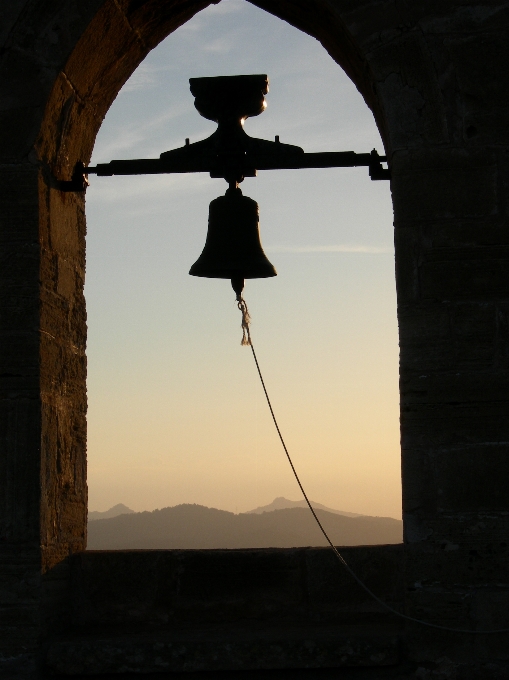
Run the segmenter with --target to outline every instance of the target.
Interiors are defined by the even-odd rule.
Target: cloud
[[[132,212],[137,209],[145,212],[151,209],[159,210],[161,206],[153,202],[157,199],[167,200],[169,195],[176,193],[182,197],[190,193],[194,195],[202,188],[207,188],[211,182],[207,173],[193,173],[193,175],[183,174],[165,174],[108,177],[102,178],[91,175],[89,179],[91,183],[87,196],[87,203],[95,208],[103,204],[117,203]]]
[[[393,252],[393,248],[361,245],[349,245],[340,244],[336,245],[306,246],[269,246],[265,247],[266,252],[296,254],[321,253],[346,253],[369,254],[388,254]]]
[[[156,75],[158,70],[152,66],[142,62],[124,85],[122,89],[124,93],[133,91],[145,88],[145,87],[155,85],[157,81]]]
[[[97,146],[98,153],[94,153],[91,164],[107,162],[123,153],[134,149],[141,144],[145,145],[142,154],[146,157],[157,156],[164,151],[184,144],[184,138],[178,143],[165,147],[161,137],[167,136],[171,128],[169,123],[188,113],[191,105],[186,101],[180,101],[167,108],[162,112],[142,122],[138,121],[124,125],[120,125],[108,130],[104,137],[108,140],[103,143],[101,130],[99,134]],[[163,135],[160,133],[161,127],[164,131]],[[205,132],[204,137],[208,135]]]
[[[227,37],[221,37],[211,41],[202,46],[203,51],[211,53],[224,54],[230,52],[235,46],[235,42],[232,35]]]

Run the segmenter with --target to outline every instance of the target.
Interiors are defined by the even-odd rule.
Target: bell
[[[198,260],[192,265],[189,274],[194,276],[231,279],[235,291],[246,278],[262,278],[276,276],[277,272],[266,256],[262,248],[259,232],[259,215],[258,204],[253,199],[243,196],[240,188],[229,188],[224,196],[219,197],[210,203],[208,229],[205,246]]]

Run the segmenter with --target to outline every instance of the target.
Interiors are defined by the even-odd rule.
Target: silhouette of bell
[[[240,188],[228,188],[225,195],[210,202],[208,230],[205,246],[198,260],[192,266],[188,274],[202,277],[231,279],[239,282],[244,279],[272,277],[277,275],[275,268],[267,258],[262,248],[259,232],[259,216],[258,204],[253,199],[243,196]]]

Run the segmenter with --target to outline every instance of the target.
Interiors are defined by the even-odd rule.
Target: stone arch
[[[502,540],[506,533],[507,495],[504,482],[509,466],[507,421],[509,368],[508,248],[506,192],[509,185],[507,115],[508,73],[504,66],[509,18],[505,1],[495,0],[466,10],[463,0],[423,3],[334,0],[255,0],[257,5],[317,38],[353,80],[374,113],[391,162],[400,340],[401,427],[406,564],[402,584],[408,584],[407,607],[421,616],[463,627],[479,624],[476,612],[485,611],[483,622],[503,621],[504,602],[495,592],[504,577]],[[0,645],[3,654],[30,665],[41,651],[41,636],[50,635],[66,607],[68,555],[84,550],[86,538],[86,387],[86,316],[83,296],[85,219],[83,195],[61,193],[56,180],[69,178],[76,160],[88,160],[100,122],[119,89],[150,49],[209,2],[205,0],[55,0],[13,0],[0,10],[0,118],[3,133],[0,145],[2,355],[0,417],[3,456],[1,461],[0,532],[6,569],[18,598],[16,606],[0,601],[3,611],[31,612],[26,624],[6,626]],[[503,656],[491,647],[458,645],[447,652],[461,664],[494,663]],[[433,640],[424,649],[413,635],[406,639],[409,658],[432,662]],[[480,519],[491,542],[475,534]],[[466,594],[455,608],[458,581]],[[465,569],[475,545],[476,567]],[[481,582],[483,595],[471,589]],[[41,572],[54,580],[40,581]]]
[[[7,126],[14,133],[5,136],[3,157],[10,157],[16,167],[38,184],[37,227],[33,234],[41,246],[39,256],[40,316],[41,470],[34,469],[32,496],[26,501],[33,505],[33,525],[22,530],[34,538],[41,530],[45,549],[45,569],[60,561],[63,551],[82,549],[85,541],[86,485],[85,309],[82,291],[84,278],[84,195],[59,192],[58,180],[69,179],[76,161],[89,161],[97,132],[110,105],[125,82],[149,51],[170,33],[209,3],[205,0],[128,2],[120,3],[112,0],[104,3],[83,3],[78,10],[58,5],[42,17],[37,3],[27,4],[16,20],[7,41],[11,63],[8,70],[17,78],[30,72],[30,79],[17,81],[20,107],[13,107]],[[311,17],[304,7],[292,2],[266,2],[259,5],[318,38],[353,79],[384,129],[384,118],[368,63],[345,25],[339,12],[334,12],[326,2],[317,2]],[[28,35],[38,35],[31,51],[25,48]],[[42,486],[42,497],[38,493],[38,473],[46,481]],[[39,528],[36,507],[41,504],[41,524]]]

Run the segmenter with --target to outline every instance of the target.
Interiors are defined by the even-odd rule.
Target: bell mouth
[[[189,269],[189,274],[194,276],[206,278],[235,279],[246,279],[267,278],[277,276],[277,271],[269,262],[270,268],[265,269],[267,271],[262,271],[261,267],[250,270],[234,268],[228,269],[222,269],[212,268],[208,270],[201,267],[198,259],[197,262]]]
[[[269,278],[277,275],[275,268],[265,255],[261,244],[259,231],[258,204],[252,199],[242,195],[240,188],[229,188],[224,196],[220,196],[210,203],[208,230],[205,246],[200,256],[189,271],[190,275],[207,278],[241,279]]]

